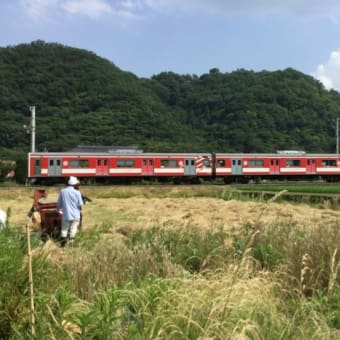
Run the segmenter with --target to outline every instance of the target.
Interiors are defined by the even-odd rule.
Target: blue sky
[[[130,71],[140,77],[149,77],[164,71],[171,71],[180,74],[207,74],[211,68],[217,68],[222,72],[231,72],[240,68],[257,71],[265,70],[274,71],[290,67],[313,76],[323,82],[326,88],[332,88],[340,91],[340,0],[91,0],[0,0],[0,47],[25,43],[39,39],[89,50],[111,61],[122,70]]]

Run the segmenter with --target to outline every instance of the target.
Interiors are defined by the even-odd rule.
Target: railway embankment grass
[[[334,209],[338,209],[340,206],[340,185],[320,184],[315,185],[311,184],[306,184],[302,185],[289,183],[285,185],[280,184],[274,185],[250,185],[234,186],[234,190],[232,190],[236,199],[238,195],[242,199],[265,201],[269,200],[280,192],[280,196],[275,201],[286,201],[292,203],[303,203],[316,205],[320,207],[325,207]]]
[[[35,314],[35,338],[76,339],[268,339],[340,339],[340,218],[337,211],[313,207],[275,203],[286,193],[281,190],[269,192],[269,198],[259,202],[236,201],[227,197],[232,190],[182,186],[165,188],[125,187],[85,188],[83,192],[94,200],[84,208],[85,224],[75,241],[61,249],[56,241],[41,242],[38,233],[31,234],[32,247]],[[8,228],[0,234],[0,339],[28,339],[31,335],[27,265],[27,242],[17,225],[15,205],[26,212],[32,193],[15,190],[2,196],[0,202],[10,204],[13,209]],[[55,194],[58,190],[51,188],[50,193]]]

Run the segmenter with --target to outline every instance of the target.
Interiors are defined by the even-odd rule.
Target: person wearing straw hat
[[[72,240],[75,238],[77,232],[81,217],[81,209],[83,202],[81,194],[75,187],[78,183],[78,178],[71,176],[67,183],[67,187],[60,191],[57,203],[56,210],[62,214],[61,239],[61,246],[65,246],[68,238]]]

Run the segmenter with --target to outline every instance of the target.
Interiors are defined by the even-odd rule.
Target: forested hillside
[[[36,146],[37,150],[65,151],[79,144],[94,145],[136,145],[145,151],[208,152],[274,152],[279,149],[297,149],[312,152],[335,152],[335,121],[340,115],[340,94],[334,91],[328,91],[315,79],[292,69],[274,72],[258,72],[239,70],[229,73],[222,73],[215,68],[202,75],[180,75],[169,72],[156,75],[149,79],[140,78],[129,72],[122,71],[111,62],[100,57],[91,52],[57,44],[36,41],[29,44],[0,48],[0,158],[16,158],[28,152],[30,147],[30,137],[22,126],[30,122],[29,105],[35,105],[37,114]]]

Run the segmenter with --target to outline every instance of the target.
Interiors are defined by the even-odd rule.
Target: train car
[[[338,155],[332,154],[307,154],[301,151],[278,151],[277,153],[269,154],[216,154],[216,176],[223,176],[227,182],[235,181],[235,179],[242,181],[251,180],[258,181],[262,179],[312,179],[319,178],[327,180],[332,180],[336,181],[340,179],[340,159]]]
[[[40,181],[48,179],[54,180],[66,177],[73,176],[86,179],[94,178],[98,180],[120,179],[155,178],[189,178],[212,177],[211,162],[211,154],[179,153],[172,154],[168,153],[106,153],[68,152],[64,153],[52,152],[35,152],[28,155],[28,177],[30,181]]]
[[[162,179],[170,178],[176,181],[185,180],[197,181],[201,178],[223,178],[226,183],[237,182],[259,181],[263,179],[304,179],[323,178],[327,180],[340,180],[340,159],[338,155],[330,154],[308,154],[298,151],[280,151],[270,154],[249,154],[199,153],[145,153],[134,150],[109,150],[105,152],[94,150],[95,151],[51,152],[38,152],[30,153],[28,157],[28,179],[33,182],[62,179],[66,177],[73,176],[85,179],[94,179],[98,181],[104,181],[129,179],[156,178]]]

